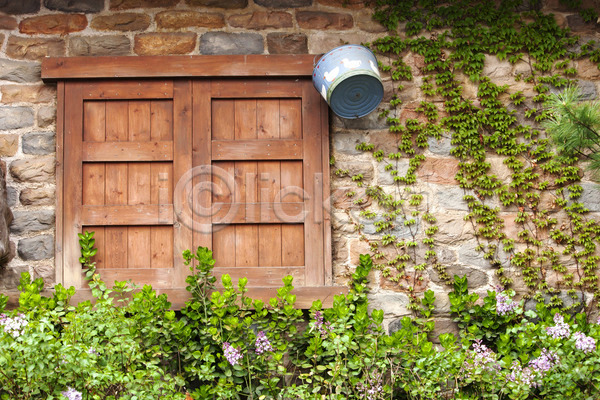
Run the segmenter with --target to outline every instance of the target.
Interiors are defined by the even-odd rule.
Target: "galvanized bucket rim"
[[[319,58],[319,59],[316,63],[316,65],[313,61],[313,75],[315,72],[315,68],[316,70],[323,59],[323,58],[342,48],[353,47],[359,47],[366,50],[370,52],[375,59],[377,60],[376,56],[375,55],[370,49],[365,46],[358,44],[345,44],[347,45],[342,45],[334,48],[330,50],[326,53],[322,53]]]

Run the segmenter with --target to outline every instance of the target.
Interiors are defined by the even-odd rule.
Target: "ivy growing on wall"
[[[552,94],[578,82],[575,61],[586,58],[600,64],[600,48],[593,42],[583,43],[567,29],[558,26],[554,16],[540,12],[538,3],[509,0],[500,2],[452,0],[441,2],[430,0],[410,1],[376,0],[374,18],[389,30],[388,35],[370,44],[379,57],[381,68],[394,82],[394,93],[381,117],[386,118],[397,143],[397,152],[386,153],[371,143],[361,143],[356,148],[370,153],[394,179],[394,190],[375,186],[365,187],[363,198],[352,191],[361,219],[355,218],[357,229],[368,243],[383,277],[395,282],[416,300],[426,271],[433,267],[444,281],[450,279],[438,257],[440,246],[435,240],[439,229],[419,188],[418,169],[425,159],[431,138],[449,137],[453,146],[451,153],[458,161],[457,183],[464,191],[464,199],[469,211],[465,219],[472,227],[480,254],[493,267],[502,286],[514,284],[513,270],[517,270],[527,289],[526,296],[541,299],[544,295],[554,305],[560,305],[559,289],[566,290],[577,302],[599,294],[598,276],[600,226],[580,201],[582,172],[578,158],[556,153],[540,123],[552,116],[545,104]],[[514,79],[527,85],[529,90],[513,90],[507,85],[499,86],[483,74],[487,54],[526,67]],[[414,69],[405,62],[411,57],[421,58],[418,118],[400,119],[402,86],[412,80]],[[498,178],[491,165],[490,156],[501,158],[511,174],[508,179]],[[507,233],[503,211],[514,212],[518,232],[516,236]],[[375,225],[376,235],[364,235],[365,218]],[[476,98],[470,98],[463,89],[468,85],[477,87]],[[590,21],[594,12],[571,2]],[[409,160],[406,172],[399,167],[399,160]],[[549,282],[549,274],[561,276],[557,282]],[[363,176],[357,175],[352,178],[360,187]],[[396,235],[401,225],[408,234]],[[425,229],[420,233],[416,227],[422,222]]]

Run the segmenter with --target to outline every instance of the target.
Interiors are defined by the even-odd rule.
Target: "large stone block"
[[[28,38],[11,35],[9,38],[7,43],[6,54],[10,57],[14,59],[39,60],[43,59],[45,57],[56,57],[65,55],[65,43],[63,38],[50,38],[42,37]]]
[[[127,36],[117,35],[110,35],[106,36],[71,36],[69,39],[69,51],[72,56],[110,56],[129,55],[131,52],[131,44],[130,40]]]
[[[172,7],[178,4],[181,0],[109,0],[109,8],[112,10],[120,10],[138,8],[145,8],[168,7]]]
[[[8,185],[6,189],[7,193],[7,202],[8,206],[12,208],[12,207],[16,206],[18,199],[18,194],[17,190],[13,187],[9,186]]]
[[[53,228],[55,223],[55,215],[53,210],[41,210],[39,211],[16,211],[13,213],[14,217],[11,225],[10,226],[11,233],[19,235],[47,230]]]
[[[351,177],[361,174],[363,175],[362,181],[365,185],[369,185],[372,180],[374,175],[373,170],[373,166],[371,163],[359,162],[335,162],[335,170],[347,171],[344,177],[333,177],[332,182],[336,187],[342,186],[346,186],[352,182]]]
[[[29,271],[28,266],[11,266],[4,268],[0,268],[0,290],[6,290],[4,291],[13,290],[17,290],[20,282],[21,274]]]
[[[459,247],[458,252],[458,259],[460,264],[476,267],[481,270],[484,269],[490,269],[491,267],[490,261],[484,259],[484,253],[475,249],[475,243],[471,243],[467,244],[465,243]]]
[[[29,107],[21,106],[14,107],[8,106],[0,106],[0,130],[7,130],[24,128],[32,126],[34,122],[34,114],[33,110]]]
[[[21,102],[32,103],[47,103],[53,101],[55,98],[55,88],[47,85],[6,85],[1,87],[2,99],[2,103],[17,103]]]
[[[443,244],[453,244],[462,242],[470,239],[473,237],[471,224],[463,219],[466,213],[446,212],[436,214],[437,221],[436,224],[439,228],[438,232],[435,236],[436,240]]]
[[[451,143],[451,139],[448,137],[443,137],[438,140],[432,137],[428,138],[428,146],[429,151],[436,155],[447,156],[451,156],[451,150],[455,147]]]
[[[32,82],[36,82],[41,80],[41,67],[39,63],[32,62],[16,61],[5,59],[0,59],[0,80],[4,80],[21,83]]]
[[[292,16],[290,13],[282,11],[258,11],[251,13],[231,15],[228,19],[229,25],[233,27],[257,30],[289,28],[293,26]]]
[[[582,194],[578,200],[584,204],[586,208],[593,212],[600,212],[600,189],[599,185],[592,183],[581,183],[583,190]]]
[[[191,33],[151,33],[136,35],[134,45],[134,50],[137,55],[167,55],[188,54],[194,51],[196,47],[197,34],[189,32]]]
[[[271,8],[289,8],[306,7],[312,5],[312,0],[254,0],[255,3],[261,6]]]
[[[21,204],[27,206],[29,205],[36,206],[55,205],[55,190],[48,188],[42,187],[40,188],[26,188],[21,191],[19,198]]]
[[[459,169],[458,166],[458,160],[455,158],[445,158],[427,157],[421,164],[417,171],[417,176],[424,182],[440,184],[451,185],[456,183],[455,176]]]
[[[357,145],[363,142],[367,142],[367,135],[363,133],[335,133],[332,139],[333,145],[333,149],[337,152],[348,155],[356,155],[363,154],[363,152],[356,149]]]
[[[212,7],[228,9],[240,9],[244,8],[248,6],[248,0],[186,0],[186,4],[193,7],[200,6]]]
[[[65,12],[97,13],[104,9],[104,0],[44,0],[44,4],[47,9]]]
[[[81,14],[51,14],[27,18],[21,21],[19,25],[19,32],[26,34],[58,34],[63,35],[84,30],[87,26],[87,19],[85,15]]]
[[[359,12],[355,18],[357,26],[363,31],[371,33],[382,33],[388,31],[385,27],[378,22],[373,19],[373,15],[372,11],[368,10]]]
[[[47,127],[51,125],[55,122],[56,118],[56,108],[52,106],[45,107],[39,107],[37,115],[37,121],[38,127],[43,128]]]
[[[316,11],[298,11],[296,14],[296,19],[300,28],[305,29],[345,30],[350,29],[354,26],[353,17],[349,14],[341,13],[335,13]]]
[[[202,35],[199,48],[201,54],[221,54],[225,55],[248,54],[262,54],[264,50],[263,38],[260,34],[246,33],[209,32]]]
[[[20,258],[25,261],[32,261],[48,259],[54,257],[54,237],[50,235],[40,235],[34,237],[21,239],[18,244],[18,253]]]
[[[55,151],[55,136],[54,132],[36,132],[32,133],[24,134],[22,141],[22,147],[23,153],[28,154],[44,155],[52,153]]]
[[[269,54],[304,54],[308,53],[307,37],[303,34],[283,33],[276,32],[267,34],[267,43]]]
[[[42,157],[28,159],[24,159],[13,161],[10,166],[10,173],[17,182],[43,182],[45,183],[54,181],[55,167],[55,161],[54,157],[48,156]]]
[[[7,264],[13,256],[14,252],[11,248],[11,243],[9,239],[9,227],[13,219],[13,215],[8,205],[8,200],[5,176],[5,171],[0,168],[0,266]]]
[[[377,175],[376,184],[381,185],[392,185],[396,183],[395,178],[405,176],[408,171],[409,165],[409,159],[396,159],[386,162],[377,162]],[[393,169],[386,169],[386,167],[391,164]],[[392,171],[396,171],[396,175],[392,175]]]
[[[359,130],[370,130],[375,129],[379,130],[383,129],[388,128],[388,125],[386,119],[379,116],[381,110],[377,109],[372,112],[364,117],[353,119],[348,119],[342,118],[336,115],[331,112],[333,116],[333,126],[337,128]]]
[[[155,17],[155,20],[159,28],[168,29],[180,29],[188,27],[221,28],[225,25],[224,14],[203,12],[176,10],[159,12]]]
[[[14,134],[7,134],[3,135],[0,135],[0,157],[10,157],[15,155],[18,149],[18,135]]]
[[[403,293],[394,293],[392,294],[372,294],[368,296],[369,304],[369,311],[376,310],[376,309],[384,311],[384,317],[395,317],[411,315],[411,312],[409,308],[409,297]]]
[[[7,14],[11,14],[15,15],[22,14],[30,14],[38,12],[41,8],[41,4],[40,0],[2,0],[0,3],[0,12]]]
[[[486,272],[479,269],[471,268],[455,265],[451,265],[446,268],[446,272],[451,278],[456,275],[460,277],[467,276],[468,283],[468,287],[471,289],[481,288],[487,286],[489,283],[489,278]],[[439,285],[443,285],[444,281],[440,277],[437,271],[433,269],[429,269],[429,276],[431,280]]]
[[[319,4],[331,7],[335,7],[347,9],[362,9],[366,7],[368,2],[364,0],[317,0]]]
[[[107,15],[97,16],[91,21],[90,27],[96,30],[107,31],[141,31],[146,29],[150,26],[151,20],[149,15],[140,13],[130,13],[123,13]]]
[[[14,17],[6,15],[0,15],[0,29],[7,30],[13,30],[17,28],[18,24],[17,20]]]

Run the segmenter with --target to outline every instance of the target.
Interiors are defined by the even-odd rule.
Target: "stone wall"
[[[0,2],[0,156],[7,166],[8,201],[14,215],[10,239],[16,244],[17,256],[0,273],[0,290],[15,289],[20,272],[28,271],[35,277],[43,277],[49,287],[54,284],[55,155],[56,103],[55,86],[43,84],[40,78],[40,60],[45,56],[158,55],[323,53],[341,44],[369,42],[386,33],[385,29],[371,19],[371,10],[360,0],[22,0]],[[476,250],[471,227],[463,221],[467,208],[454,178],[458,167],[457,160],[450,155],[450,138],[446,137],[439,141],[431,140],[427,159],[418,172],[419,180],[416,190],[425,196],[430,209],[437,218],[440,229],[438,255],[451,273],[466,274],[473,289],[484,292],[495,285],[494,272]],[[355,144],[362,142],[373,143],[388,152],[395,141],[375,112],[360,120],[345,120],[331,116],[331,151],[336,160],[335,168],[363,174],[365,183],[374,183],[391,190],[394,182],[370,155],[355,150]],[[361,254],[369,249],[354,229],[356,214],[344,193],[357,189],[348,177],[332,175],[332,188],[334,192],[333,223],[334,274],[338,283],[344,282]],[[387,324],[407,312],[408,297],[399,286],[373,273],[373,306],[385,309]],[[404,83],[404,90],[399,94],[404,104],[399,117],[414,117],[414,110],[422,99],[418,97],[423,61],[418,55],[405,60],[413,69],[414,81]],[[532,91],[524,84],[515,82],[514,76],[529,67],[521,64],[512,65],[488,56],[485,72],[498,84],[510,84],[512,90]],[[579,16],[560,8],[558,0],[546,1],[545,11],[554,11],[559,22],[588,38],[600,39],[596,24],[583,24]],[[592,63],[580,62],[577,66],[587,97],[596,99],[600,84],[600,71]],[[593,183],[584,183],[584,198],[588,198],[593,214],[600,218],[600,193]],[[423,281],[420,289],[431,288],[443,294],[448,290],[433,271]],[[442,317],[449,312],[447,296],[440,294],[438,311]],[[499,178],[508,173],[500,160],[491,160]],[[409,167],[407,159],[398,161],[397,169],[401,172]],[[375,234],[374,225],[366,223],[363,234]],[[465,93],[476,98],[475,86],[465,88]],[[508,222],[514,219],[515,210],[504,213]],[[390,97],[393,85],[387,80],[386,99]],[[422,220],[414,229],[422,235]],[[398,228],[396,235],[407,235],[408,231]],[[441,318],[439,326],[448,326],[448,320]]]

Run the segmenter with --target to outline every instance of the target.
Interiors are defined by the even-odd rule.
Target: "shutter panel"
[[[321,123],[321,99],[309,80],[287,79],[259,79],[253,80],[224,79],[208,81],[199,81],[194,84],[194,188],[194,204],[207,204],[204,208],[193,210],[194,246],[203,245],[214,249],[216,275],[229,274],[235,279],[248,276],[250,287],[279,287],[284,276],[292,274],[296,286],[321,286],[326,283],[324,250],[326,243],[328,224],[324,223],[323,202],[323,172],[328,155],[322,152],[327,149],[327,136],[326,123]]]
[[[76,234],[86,230],[95,232],[97,254],[94,258],[98,272],[106,282],[130,279],[139,284],[150,284],[157,288],[184,287],[185,272],[181,261],[181,247],[189,247],[190,241],[185,239],[187,229],[176,226],[173,215],[173,190],[177,177],[191,167],[189,152],[191,141],[191,116],[189,112],[190,94],[189,85],[168,81],[126,82],[68,83],[65,89],[66,124],[65,129],[65,257],[69,260],[78,259],[79,247]],[[64,284],[82,287],[81,265],[72,262],[65,265]]]

